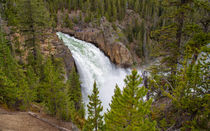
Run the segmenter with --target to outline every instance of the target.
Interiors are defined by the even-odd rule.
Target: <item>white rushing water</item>
[[[130,72],[128,69],[124,69],[117,67],[113,64],[112,64],[107,56],[105,56],[103,52],[92,44],[77,39],[66,34],[64,34],[58,31],[57,35],[58,35],[60,39],[64,41],[65,45],[67,45],[71,52],[75,61],[80,77],[82,89],[83,100],[86,106],[88,103],[88,97],[92,92],[93,84],[95,80],[99,89],[99,96],[102,102],[103,108],[104,106],[104,112],[103,110],[104,113],[108,107],[109,109],[109,104],[114,93],[114,89],[117,82],[120,88],[122,88],[124,84],[124,79],[126,75]]]

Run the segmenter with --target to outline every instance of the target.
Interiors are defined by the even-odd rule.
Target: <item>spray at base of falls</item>
[[[105,56],[103,52],[92,44],[76,39],[75,38],[63,33],[59,32],[57,32],[58,37],[59,37],[70,50],[74,59],[80,76],[80,81],[83,83],[81,84],[82,90],[83,100],[85,104],[85,108],[88,103],[88,95],[92,94],[93,84],[95,80],[99,89],[99,97],[102,102],[103,108],[104,108],[103,113],[109,108],[109,104],[111,101],[113,94],[114,96],[114,91],[116,84],[122,89],[124,85],[124,80],[126,75],[130,74],[130,70],[117,67],[113,64],[112,64],[107,56]]]

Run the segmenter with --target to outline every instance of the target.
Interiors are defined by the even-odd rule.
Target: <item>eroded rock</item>
[[[93,29],[87,28],[89,29],[84,29],[80,31],[76,31],[68,29],[59,29],[58,31],[68,34],[77,38],[84,41],[89,42],[93,44],[99,48],[109,57],[112,62],[122,67],[128,67],[132,65],[133,63],[131,54],[129,51],[122,43],[118,42],[113,42],[109,40],[106,40],[109,38],[105,38],[103,34],[100,30],[94,29]]]
[[[75,63],[71,53],[67,46],[63,45],[65,44],[60,40],[55,40],[57,41],[53,41],[52,43],[54,46],[56,51],[54,55],[56,55],[54,56],[62,59],[63,59],[64,64],[67,75],[69,76],[69,72],[70,74],[71,69],[75,67]]]

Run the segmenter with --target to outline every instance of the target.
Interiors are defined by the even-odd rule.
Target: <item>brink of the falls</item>
[[[126,75],[130,72],[129,69],[125,69],[117,67],[113,64],[112,64],[107,56],[105,56],[103,52],[98,48],[93,45],[93,44],[82,41],[63,33],[59,32],[57,34],[58,36],[70,50],[75,61],[80,78],[82,90],[83,100],[85,104],[85,108],[88,103],[88,95],[92,94],[93,84],[95,80],[99,89],[99,97],[102,102],[103,108],[103,114],[109,108],[109,104],[111,101],[113,94],[114,96],[114,91],[116,84],[122,89],[124,85],[124,80]]]

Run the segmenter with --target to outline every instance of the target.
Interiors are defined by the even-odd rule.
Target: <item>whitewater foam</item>
[[[59,32],[57,34],[58,36],[70,50],[74,59],[80,76],[80,81],[83,83],[81,84],[82,90],[83,100],[86,106],[88,103],[88,97],[92,92],[93,84],[95,80],[99,89],[99,98],[101,99],[103,107],[104,108],[103,113],[105,112],[108,107],[109,109],[109,104],[111,101],[114,91],[116,84],[122,89],[124,85],[124,79],[127,74],[129,74],[130,70],[131,69],[125,69],[117,67],[113,64],[112,64],[107,56],[105,56],[103,52],[92,44],[87,42],[82,41],[63,33]]]

